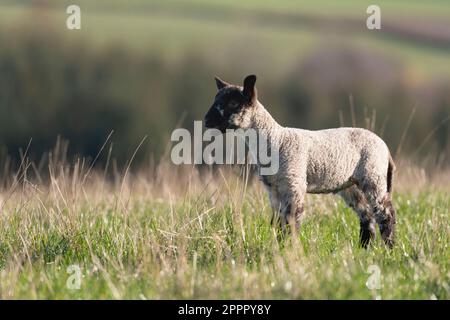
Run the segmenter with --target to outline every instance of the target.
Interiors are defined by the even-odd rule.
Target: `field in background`
[[[373,119],[374,125],[371,129],[382,136],[394,151],[403,143],[403,153],[421,158],[433,154],[439,158],[436,162],[446,162],[450,156],[450,63],[450,5],[441,1],[380,1],[382,12],[382,31],[369,31],[366,27],[368,1],[248,1],[159,0],[151,1],[78,1],[82,11],[82,30],[70,31],[65,28],[66,8],[71,1],[5,1],[0,4],[0,94],[0,161],[5,154],[14,155],[33,138],[30,153],[36,161],[54,144],[58,134],[72,142],[71,151],[83,157],[92,157],[113,129],[114,157],[124,162],[135,143],[145,136],[149,137],[136,161],[161,156],[176,125],[191,129],[193,121],[202,119],[215,94],[213,76],[218,75],[230,82],[239,84],[246,74],[257,74],[260,100],[281,124],[315,130],[343,125],[364,126]],[[408,134],[401,140],[406,127]]]
[[[280,76],[290,69],[294,63],[320,45],[334,43],[344,46],[359,47],[395,57],[406,64],[414,81],[421,81],[430,77],[450,74],[449,54],[450,40],[449,27],[450,7],[446,1],[434,0],[425,4],[421,1],[377,1],[382,9],[383,32],[371,32],[365,28],[366,10],[372,1],[338,1],[230,1],[221,0],[209,1],[199,0],[181,1],[177,0],[163,1],[159,0],[145,1],[77,1],[82,10],[82,31],[76,33],[65,30],[66,8],[72,1],[36,1],[34,6],[28,1],[5,1],[0,7],[0,27],[13,28],[25,21],[48,24],[70,37],[89,39],[89,46],[99,47],[120,43],[138,51],[150,50],[158,52],[175,61],[188,52],[202,51],[205,56],[213,57],[219,67],[222,59],[225,63],[229,56],[256,56],[245,68],[246,72],[256,69],[266,76]],[[438,36],[435,40],[422,41],[421,37]]]
[[[148,167],[137,173],[125,170],[95,169],[81,161],[68,165],[56,150],[51,157],[49,172],[49,183],[29,180],[34,166],[25,160],[21,170],[10,178],[0,193],[0,298],[64,299],[159,299],[192,298],[339,299],[450,299],[450,293],[450,232],[448,223],[450,216],[449,172],[428,171],[403,163],[398,163],[399,173],[396,178],[394,201],[397,211],[397,244],[391,252],[378,239],[367,251],[358,246],[358,218],[339,198],[325,195],[307,197],[306,212],[300,234],[289,238],[280,238],[270,224],[271,211],[263,188],[243,170],[198,171],[194,168],[172,167],[165,162],[156,167]],[[372,275],[374,264],[380,271],[380,289],[368,289],[366,283]],[[76,270],[80,271],[79,288],[73,280]]]

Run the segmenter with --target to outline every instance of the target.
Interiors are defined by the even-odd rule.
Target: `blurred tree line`
[[[160,156],[170,143],[170,134],[177,124],[191,129],[193,120],[200,120],[209,107],[215,94],[214,75],[219,75],[229,82],[240,82],[245,75],[240,73],[242,62],[232,58],[222,63],[227,66],[220,71],[209,62],[213,57],[204,57],[201,52],[192,52],[176,63],[170,63],[161,55],[150,53],[143,55],[118,46],[94,50],[82,41],[66,40],[55,32],[26,30],[14,34],[0,33],[0,145],[5,153],[16,154],[20,148],[24,149],[32,137],[29,154],[37,160],[55,145],[58,134],[70,141],[70,154],[94,157],[112,130],[113,156],[120,161],[127,160],[143,137],[148,134],[148,138],[137,156],[137,160],[147,159],[149,155]],[[257,83],[261,101],[282,124],[310,129],[355,125],[370,128],[384,137],[393,152],[402,141],[402,153],[426,155],[432,153],[449,156],[449,124],[444,122],[450,114],[450,82],[446,79],[437,79],[428,83],[416,84],[399,61],[359,49],[336,47],[318,49],[305,59],[301,60],[283,79],[274,79],[261,74]],[[404,140],[402,136],[408,126],[408,130]]]

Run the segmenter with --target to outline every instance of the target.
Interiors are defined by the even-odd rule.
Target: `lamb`
[[[205,127],[219,129],[222,133],[229,129],[252,129],[265,134],[270,143],[277,143],[280,161],[278,173],[260,177],[268,192],[271,205],[280,227],[284,230],[289,227],[298,230],[303,211],[304,198],[307,193],[331,193],[340,195],[344,200],[358,215],[360,222],[360,245],[365,248],[375,236],[377,222],[383,240],[390,249],[394,246],[395,210],[392,201],[392,185],[395,166],[387,146],[382,139],[370,131],[360,128],[340,128],[312,131],[294,128],[281,127],[257,99],[256,75],[249,75],[244,80],[243,87],[230,84],[217,77],[215,78],[218,91],[213,104],[205,116]]]

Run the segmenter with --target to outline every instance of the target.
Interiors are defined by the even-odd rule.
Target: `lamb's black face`
[[[246,124],[248,124],[252,107],[256,101],[256,92],[254,86],[256,79],[254,76],[247,77],[243,88],[238,86],[231,85],[217,78],[216,79],[217,86],[219,90],[216,96],[213,104],[205,116],[205,128],[215,128],[224,133],[228,129],[232,129],[245,128]]]
[[[249,103],[248,99],[245,98],[240,87],[231,86],[220,89],[216,96],[213,104],[205,116],[205,126],[208,128],[216,128],[223,132],[227,129],[236,129],[240,126],[236,121],[238,116],[245,110],[243,110]]]

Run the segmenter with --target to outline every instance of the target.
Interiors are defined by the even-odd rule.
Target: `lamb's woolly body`
[[[284,180],[302,180],[305,184],[306,191],[310,193],[326,193],[339,191],[353,184],[352,180],[356,181],[363,177],[375,183],[380,190],[387,190],[386,177],[389,160],[389,150],[385,143],[376,135],[370,131],[359,128],[339,128],[313,131],[294,128],[287,128],[279,126],[271,117],[264,117],[272,123],[261,125],[261,121],[254,121],[251,127],[255,129],[264,130],[269,137],[279,147],[280,167],[278,174],[269,178],[275,184]],[[266,113],[263,106],[259,104],[257,112]],[[267,128],[272,128],[268,133]]]
[[[359,128],[339,128],[313,131],[301,129],[282,127],[274,120],[262,105],[258,102],[248,128],[253,128],[265,134],[271,142],[276,144],[279,150],[280,162],[279,172],[275,175],[267,178],[267,182],[277,185],[284,182],[293,182],[297,180],[302,181],[303,187],[308,193],[326,193],[339,191],[351,185],[363,177],[376,184],[379,189],[387,190],[386,177],[389,160],[389,151],[384,141],[370,131]]]
[[[339,128],[314,131],[283,127],[277,123],[257,99],[255,86],[256,76],[248,76],[244,82],[244,88],[228,84],[216,78],[219,91],[214,104],[205,117],[207,123],[222,129],[229,128],[254,129],[266,137],[271,150],[277,150],[279,157],[279,171],[272,176],[260,176],[269,193],[272,206],[283,226],[293,220],[298,224],[303,211],[304,197],[306,193],[339,193],[350,207],[359,215],[361,228],[360,235],[361,242],[364,247],[375,234],[375,224],[378,223],[383,239],[389,246],[393,246],[393,234],[395,222],[395,211],[391,202],[392,173],[394,166],[389,150],[383,140],[370,131],[359,128]]]

